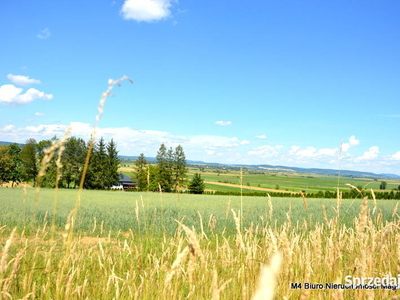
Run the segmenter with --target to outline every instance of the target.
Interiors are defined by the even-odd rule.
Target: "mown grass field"
[[[329,199],[312,199],[306,200],[293,198],[241,197],[100,191],[83,191],[75,220],[70,213],[76,205],[77,190],[58,190],[55,228],[52,224],[55,191],[42,189],[37,197],[35,189],[17,189],[1,188],[0,193],[0,246],[2,250],[0,260],[0,284],[1,298],[8,299],[256,299],[362,299],[369,298],[388,299],[397,293],[390,290],[291,290],[290,282],[311,282],[315,283],[342,282],[345,275],[364,276],[381,276],[399,273],[400,257],[399,218],[396,201],[349,199],[340,201]]]

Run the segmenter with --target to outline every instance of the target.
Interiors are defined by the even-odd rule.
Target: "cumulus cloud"
[[[338,151],[338,149],[333,149],[326,148],[318,150],[318,155],[325,156],[336,156]]]
[[[302,150],[298,150],[295,154],[297,156],[303,158],[310,157],[314,157],[316,153],[317,149],[313,147],[307,147],[307,148]]]
[[[390,159],[393,160],[400,160],[400,151],[396,152],[395,154],[391,155]]]
[[[300,158],[313,158],[326,156],[333,157],[331,156],[336,156],[338,149],[333,149],[325,148],[317,150],[315,147],[308,147],[305,149],[301,149],[301,147],[297,146],[293,145],[295,146],[291,146],[291,148],[288,153],[292,156]]]
[[[242,145],[250,144],[250,141],[246,140],[244,140],[239,143]]]
[[[278,155],[283,147],[284,146],[276,145],[278,146],[263,145],[265,146],[260,146],[248,151],[248,154],[251,155],[257,156],[263,158],[268,158],[273,157]]]
[[[8,84],[0,86],[0,102],[1,104],[14,106],[19,105],[25,105],[37,99],[50,100],[53,98],[53,94],[46,94],[43,92],[33,88],[28,89],[24,94],[23,89],[15,86],[11,84]]]
[[[34,79],[29,78],[29,76],[18,75],[8,74],[7,77],[11,82],[17,85],[24,86],[28,86],[32,84],[40,84],[41,82],[40,80]]]
[[[267,139],[267,136],[265,135],[259,135],[257,136],[256,137],[256,138],[261,139]]]
[[[352,147],[356,146],[360,144],[360,141],[356,139],[357,138],[353,135],[349,137],[348,142],[349,143],[342,143],[341,146],[341,150],[342,152],[346,152]]]
[[[45,39],[49,38],[51,34],[49,28],[46,28],[41,31],[40,32],[40,33],[35,36],[40,39]]]
[[[379,149],[379,147],[377,146],[371,146],[368,151],[364,152],[364,154],[362,156],[355,158],[355,162],[358,162],[366,160],[372,160],[378,157]]]
[[[125,1],[121,9],[121,12],[124,19],[129,19],[134,20],[140,22],[142,21],[147,22],[155,21],[164,19],[172,15],[170,10],[173,0],[125,0]]]
[[[300,148],[299,146],[293,145],[289,151],[290,156],[291,155],[295,155],[296,153]]]
[[[11,131],[16,127],[13,125],[7,125],[2,128],[0,128],[0,131],[5,132]]]
[[[221,126],[226,126],[234,124],[230,121],[216,121],[215,124]]]

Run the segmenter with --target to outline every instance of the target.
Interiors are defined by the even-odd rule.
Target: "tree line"
[[[57,149],[51,159],[44,175],[39,177],[39,172],[43,159],[46,154],[46,150],[59,140],[55,137],[50,140],[43,140],[39,142],[32,138],[27,140],[25,145],[22,147],[15,143],[7,146],[0,146],[0,182],[11,182],[13,186],[21,182],[29,182],[36,186],[52,188],[56,186],[57,176],[59,177],[58,186],[66,188],[74,188],[79,187],[87,154],[89,150],[89,143],[80,138],[71,137],[66,140],[62,148]],[[92,149],[85,179],[82,186],[87,189],[104,189],[118,183],[119,178],[118,169],[120,162],[117,149],[116,144],[112,139],[107,144],[102,137],[98,142],[94,142]],[[59,155],[62,167],[57,167],[57,161]]]
[[[148,164],[148,163],[143,153],[142,152],[135,161],[135,174],[137,182],[137,189],[140,191],[152,191],[175,192],[181,192],[187,189],[192,193],[200,194],[204,192],[204,181],[199,174],[195,174],[195,175],[191,182],[187,183],[187,172],[188,172],[185,154],[183,148],[179,145],[174,150],[171,146],[168,150],[165,144],[161,144],[158,150],[156,158],[157,162],[156,164]]]
[[[392,190],[389,192],[374,192],[374,193],[374,197],[370,191],[366,190],[361,190],[360,189],[361,193],[355,190],[351,190],[347,191],[340,191],[342,199],[353,199],[357,198],[361,199],[364,197],[368,197],[368,199],[373,199],[373,197],[378,200],[400,200],[400,190]],[[239,195],[247,196],[266,197],[268,194],[272,197],[294,197],[298,198],[301,197],[301,194],[297,192],[290,193],[276,192],[250,192],[230,191],[209,191],[204,194],[214,195],[218,195],[241,196]],[[337,191],[330,191],[321,191],[314,193],[302,193],[306,198],[331,199],[337,199]]]

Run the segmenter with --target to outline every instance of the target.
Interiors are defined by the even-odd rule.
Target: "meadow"
[[[397,292],[389,289],[363,290],[291,289],[290,283],[343,283],[346,275],[357,277],[396,275],[400,273],[400,243],[398,201],[366,199],[322,199],[243,197],[154,193],[132,193],[120,191],[84,191],[78,197],[78,190],[59,190],[24,188],[0,188],[0,246],[2,250],[0,260],[0,289],[1,299],[255,299],[396,299]]]

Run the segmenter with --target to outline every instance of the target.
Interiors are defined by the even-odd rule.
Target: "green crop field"
[[[397,274],[400,249],[398,202],[385,200],[339,199],[314,199],[223,196],[83,190],[80,199],[80,206],[76,206],[78,191],[44,189],[0,188],[0,286],[1,298],[20,299],[199,299],[250,299],[256,295],[261,299],[273,299],[268,296],[275,290],[276,298],[333,299],[348,299],[372,297],[383,299],[390,298],[396,292],[389,290],[331,290],[315,291],[290,288],[290,282],[312,282],[325,283],[342,282],[345,275],[363,276],[369,274],[380,277],[388,273]]]
[[[218,221],[218,231],[226,231],[232,234],[236,232],[231,210],[238,211],[241,207],[241,198],[237,196],[212,196],[206,195],[145,193],[116,191],[96,191],[84,190],[76,223],[76,231],[83,234],[97,235],[101,224],[104,232],[113,231],[127,231],[132,230],[135,234],[147,233],[149,229],[153,232],[174,234],[178,226],[174,220],[185,218],[185,223],[200,230],[199,214],[206,221],[213,215]],[[35,203],[36,190],[32,188],[24,190],[3,188],[1,192],[2,213],[0,217],[0,224],[6,224],[10,228],[23,225],[30,230],[33,222],[32,217],[36,215],[35,224],[51,223],[52,219],[53,204],[55,192],[51,189],[40,189],[39,202]],[[291,210],[292,223],[308,221],[323,222],[323,211],[322,206],[326,207],[328,217],[333,217],[336,200],[332,199],[308,199],[308,213],[301,198],[273,198],[272,202],[274,213],[274,222],[281,226],[286,220],[286,213]],[[266,226],[269,212],[267,197],[243,197],[243,226],[257,225]],[[59,190],[57,194],[58,200],[55,218],[56,230],[63,230],[69,213],[74,207],[76,199],[77,190],[66,190]],[[342,215],[340,221],[350,227],[359,210],[361,199],[344,199],[342,205]],[[379,200],[379,208],[382,212],[385,220],[389,217],[397,202],[388,200]],[[35,204],[37,208],[35,213]]]

